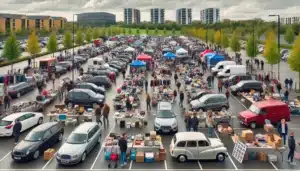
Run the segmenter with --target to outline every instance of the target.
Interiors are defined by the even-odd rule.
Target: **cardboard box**
[[[164,161],[166,158],[166,150],[161,151],[163,152],[159,152],[159,155],[160,161]]]
[[[246,140],[245,141],[249,142],[250,140],[250,142],[254,140],[254,134],[252,130],[243,130],[242,133],[242,138]]]
[[[160,161],[159,153],[155,153],[155,154],[154,158],[155,156],[155,161],[158,162]]]
[[[150,134],[150,138],[152,139],[156,139],[156,131],[151,131]]]
[[[55,150],[56,149],[47,149],[44,153],[44,159],[45,161],[49,161],[53,156],[54,158]]]
[[[279,136],[275,134],[274,135],[275,143],[275,147],[278,148],[280,148],[282,145],[282,138]]]
[[[144,157],[144,152],[137,152],[136,157],[136,162],[144,162],[145,156]]]
[[[268,160],[268,157],[266,153],[264,152],[259,152],[257,153],[258,157],[259,162],[260,161],[264,161],[264,162]]]

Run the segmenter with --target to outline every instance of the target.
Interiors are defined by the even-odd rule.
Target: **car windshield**
[[[197,100],[199,100],[199,102],[203,103],[207,100],[207,96],[203,96]]]
[[[249,109],[250,111],[256,114],[259,114],[260,112],[260,108],[256,107],[258,106],[252,105],[251,105]]]
[[[35,142],[36,141],[41,141],[43,137],[44,133],[45,132],[37,132],[33,131],[31,132],[26,136],[24,140],[27,141]]]
[[[1,120],[0,122],[0,126],[7,126],[11,124],[12,122],[13,121],[9,121]]]
[[[158,118],[174,118],[174,113],[172,111],[166,110],[162,110],[158,112],[157,117]]]
[[[67,142],[67,143],[72,144],[83,144],[87,142],[87,135],[85,134],[81,134],[73,133],[68,137]]]
[[[236,84],[237,87],[241,87],[243,84],[243,82],[238,82],[240,83]]]

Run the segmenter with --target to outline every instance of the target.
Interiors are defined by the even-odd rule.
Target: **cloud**
[[[58,16],[63,16],[71,20],[74,13],[89,12],[110,12],[116,14],[117,20],[123,20],[123,9],[128,7],[140,9],[141,10],[142,20],[150,21],[150,8],[165,8],[166,12],[164,17],[168,20],[175,20],[176,15],[175,10],[178,8],[192,8],[193,14],[193,19],[199,20],[200,16],[200,10],[205,8],[212,7],[220,8],[221,14],[221,19],[227,18],[232,19],[243,19],[260,18],[267,19],[269,14],[279,14],[283,16],[295,16],[299,15],[300,4],[300,0],[1,0],[0,11],[2,12],[36,14]]]

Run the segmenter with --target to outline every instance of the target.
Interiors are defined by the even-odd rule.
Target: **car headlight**
[[[177,122],[174,122],[172,125],[173,129],[175,127],[177,127]]]
[[[77,158],[79,156],[77,155],[73,155],[72,158]]]
[[[162,126],[157,122],[155,122],[155,126],[158,127]]]
[[[58,153],[57,152],[57,157],[61,157],[62,156]]]

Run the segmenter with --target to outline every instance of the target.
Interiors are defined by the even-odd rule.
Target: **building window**
[[[60,20],[60,27],[62,30],[63,26],[63,20]]]
[[[53,20],[49,19],[49,28],[52,28],[52,21]]]
[[[16,30],[16,26],[15,19],[12,20],[13,30],[15,31]]]
[[[6,18],[5,21],[5,27],[6,31],[10,31],[11,27],[10,23],[11,25],[10,20],[10,18]]]
[[[35,26],[38,30],[39,29],[41,28],[41,24],[40,21],[41,23],[40,19],[36,19],[35,22]]]
[[[26,20],[24,19],[21,20],[22,24],[21,22],[22,28],[23,29],[27,28],[26,27]]]

